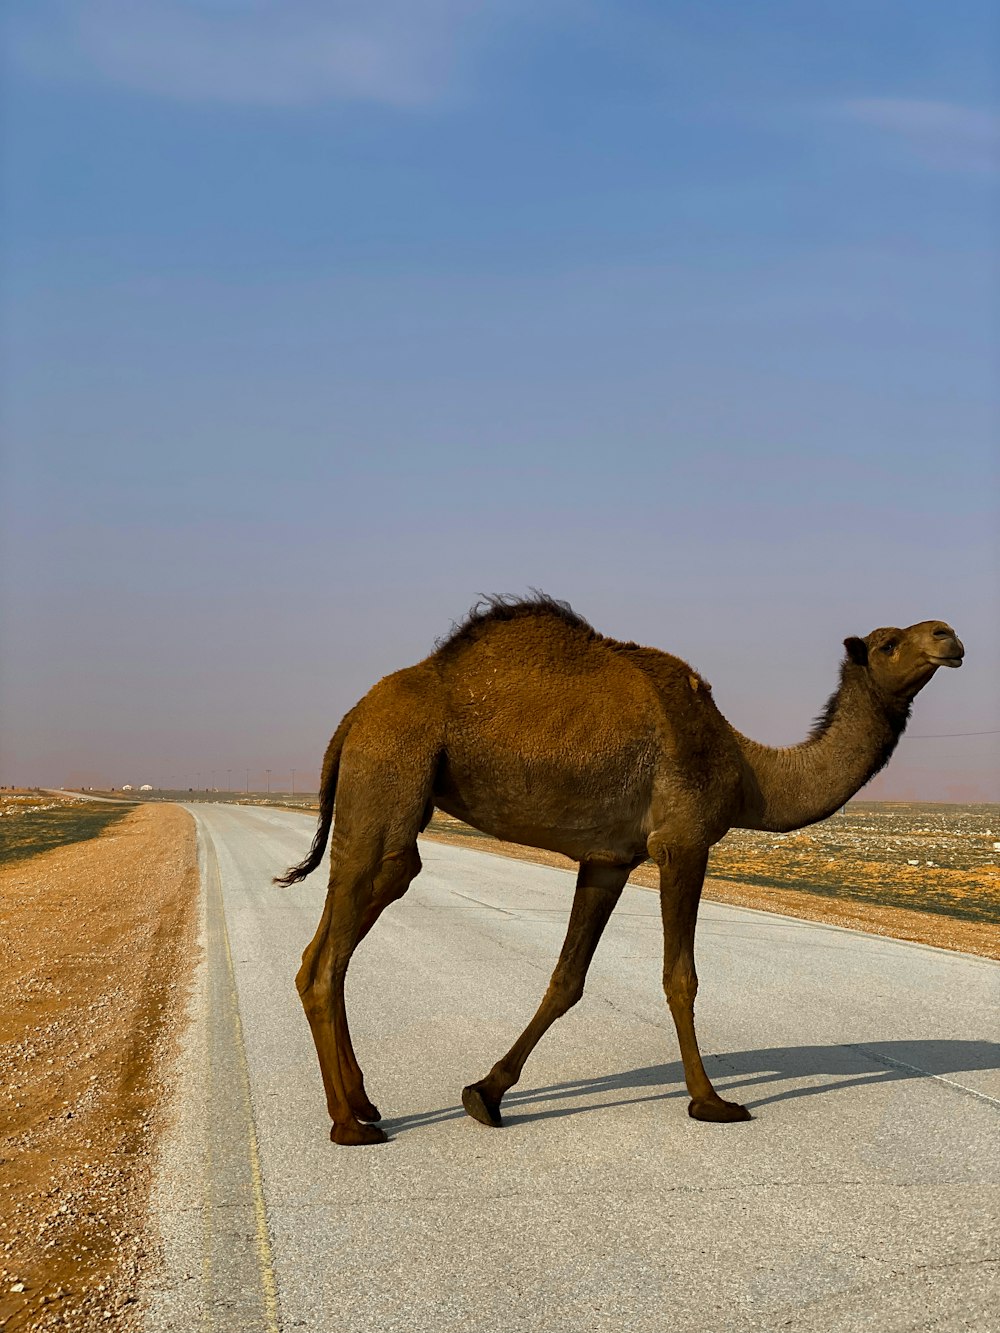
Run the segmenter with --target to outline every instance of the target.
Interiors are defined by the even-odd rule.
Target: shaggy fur
[[[458,649],[476,642],[491,625],[532,617],[550,617],[570,627],[584,632],[589,639],[602,638],[585,619],[574,611],[568,602],[553,598],[543,592],[534,589],[531,598],[520,598],[503,594],[483,596],[471,609],[463,621],[454,626],[449,634],[435,643],[435,657],[442,662]]]

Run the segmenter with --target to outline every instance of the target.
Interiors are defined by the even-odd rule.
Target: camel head
[[[844,641],[849,661],[866,668],[879,691],[890,698],[909,701],[921,690],[941,666],[957,668],[962,665],[964,647],[952,628],[945,621],[929,620],[904,629],[889,627],[876,629],[864,638],[851,637]]]

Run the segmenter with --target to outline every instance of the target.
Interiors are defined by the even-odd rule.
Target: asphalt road
[[[543,1039],[505,1103],[506,1128],[492,1132],[463,1115],[458,1094],[505,1050],[535,1009],[562,941],[573,888],[569,873],[425,842],[424,871],[357,952],[347,984],[354,1041],[392,1141],[370,1149],[332,1146],[316,1058],[292,981],[301,951],[316,926],[325,887],[325,868],[291,891],[272,887],[269,877],[304,855],[314,823],[292,812],[196,804],[203,856],[205,955],[177,1076],[175,1116],[154,1187],[166,1267],[149,1294],[148,1330],[316,1330],[329,1333],[521,1333],[802,1331],[993,1330],[997,1329],[1000,1173],[999,967],[983,960],[751,911],[704,904],[699,927],[699,1031],[709,1070],[722,1093],[751,1107],[752,1123],[718,1126],[689,1120],[677,1047],[660,986],[660,930],[656,894],[628,888],[598,949],[585,999]]]

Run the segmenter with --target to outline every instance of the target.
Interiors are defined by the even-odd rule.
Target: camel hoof
[[[728,1123],[744,1121],[748,1121],[753,1118],[749,1111],[742,1105],[720,1099],[697,1102],[693,1100],[689,1103],[688,1113],[692,1118],[703,1121],[718,1123]]]
[[[486,1099],[481,1089],[475,1085],[471,1085],[463,1089],[462,1096],[463,1107],[469,1116],[486,1126],[496,1128],[502,1127],[503,1123],[499,1110],[499,1102],[494,1102]]]
[[[361,1123],[353,1120],[346,1122],[333,1124],[330,1133],[331,1142],[345,1146],[368,1145],[386,1142],[388,1137],[384,1131],[374,1125]]]

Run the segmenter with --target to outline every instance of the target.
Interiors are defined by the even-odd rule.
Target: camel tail
[[[335,798],[341,753],[353,719],[353,708],[341,722],[328,745],[323,763],[319,796],[320,814],[319,823],[308,855],[301,863],[292,867],[282,875],[274,877],[273,883],[288,887],[305,878],[318,866],[324,855],[333,819]]]

